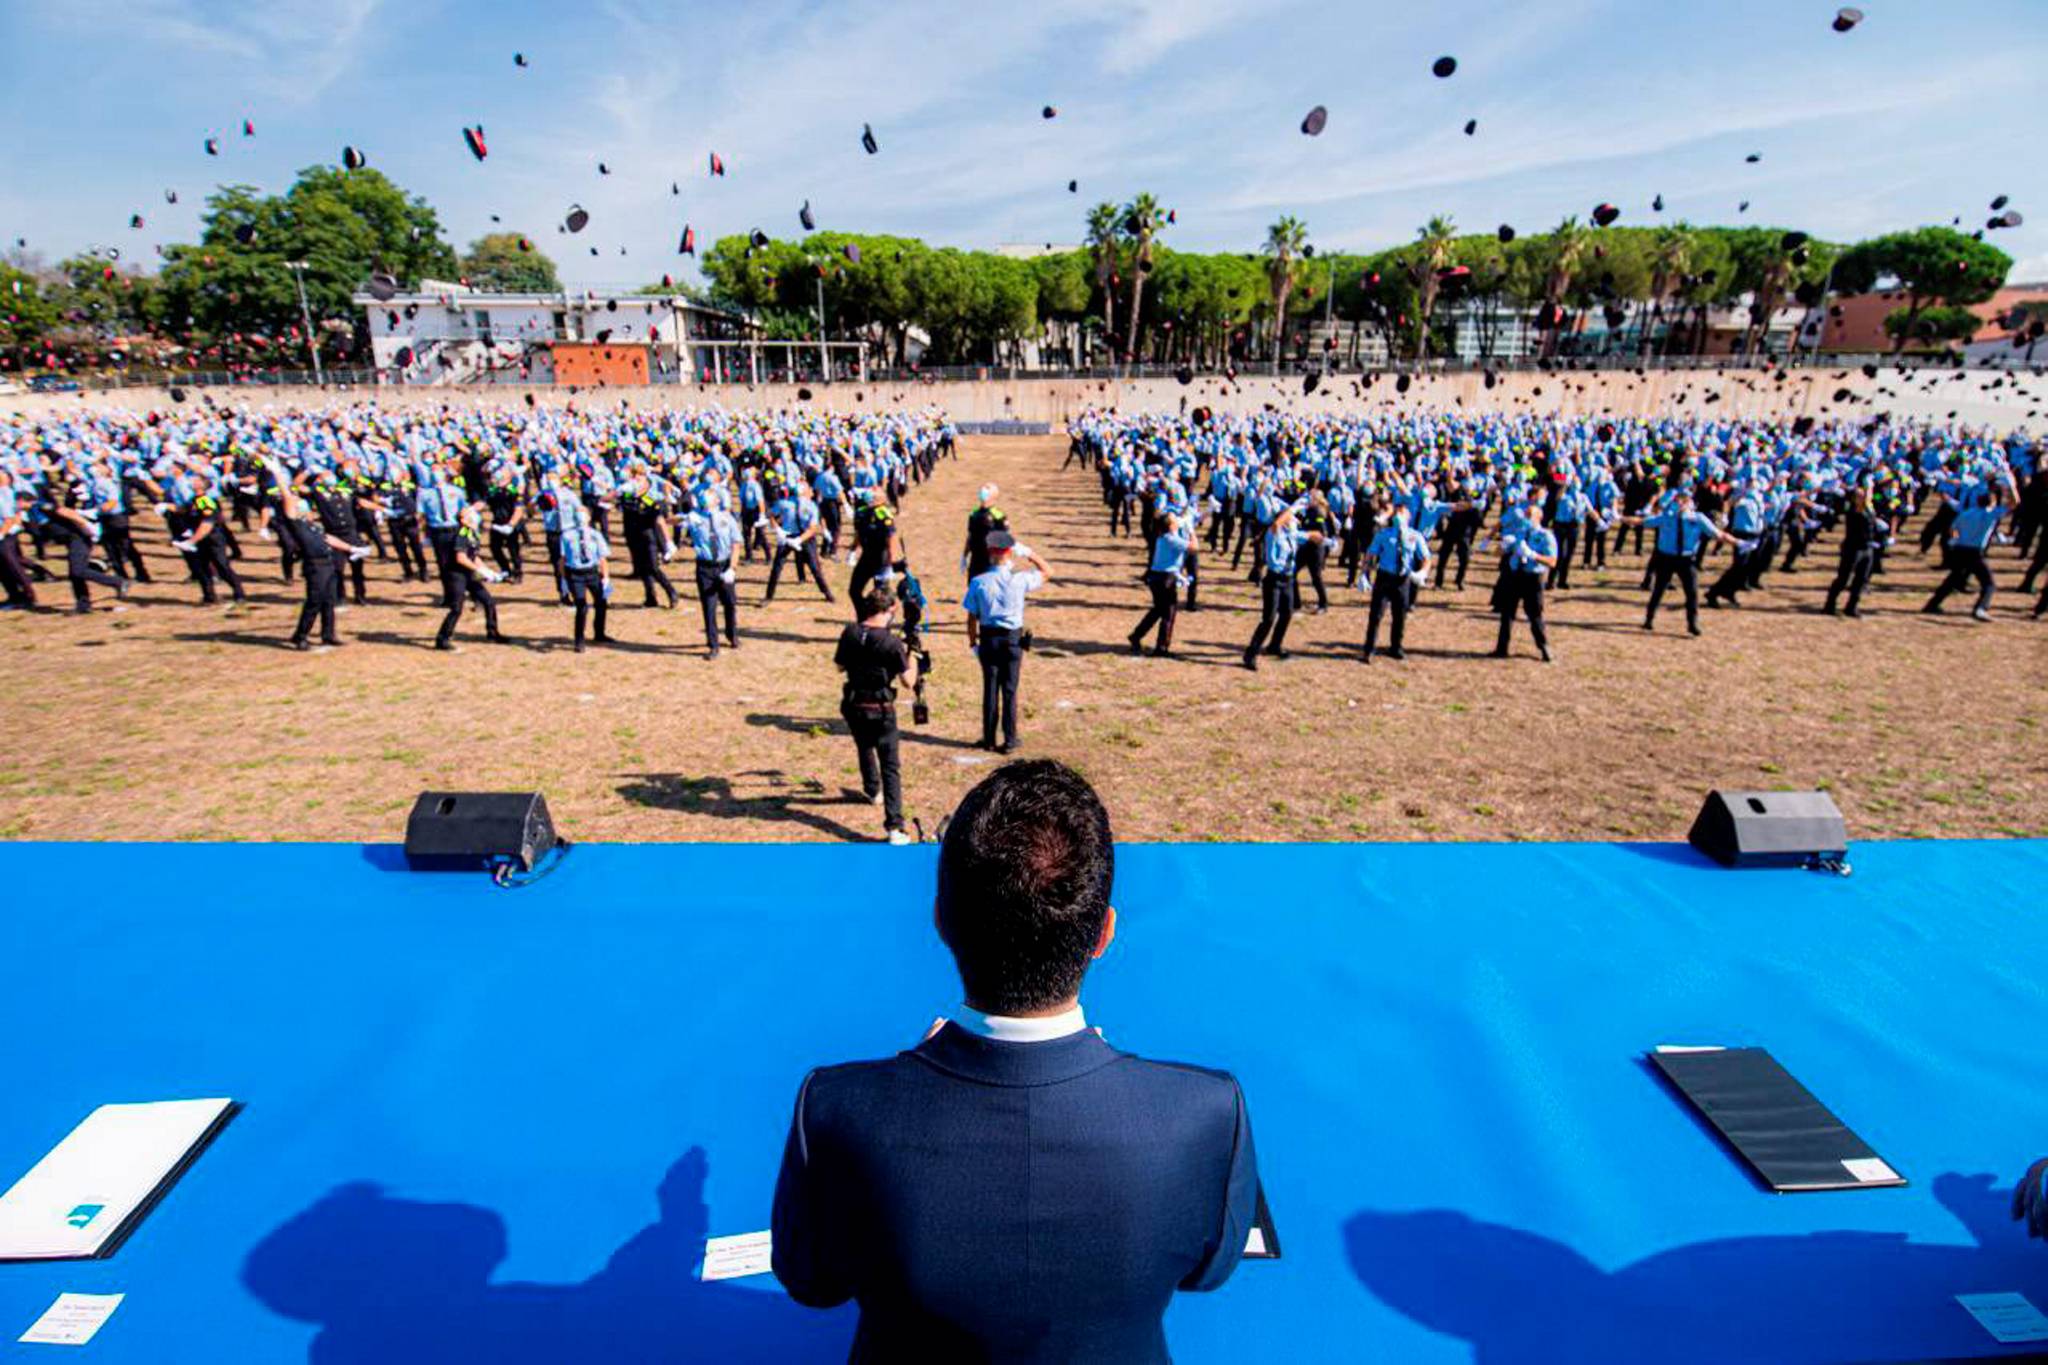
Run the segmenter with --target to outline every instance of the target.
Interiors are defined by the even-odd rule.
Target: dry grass
[[[1179,662],[1128,658],[1121,642],[1144,606],[1136,542],[1106,538],[1093,476],[1059,469],[1064,440],[972,439],[908,505],[903,526],[934,599],[958,602],[958,544],[975,485],[993,477],[1018,528],[1060,571],[1033,614],[1039,648],[1025,666],[1025,752],[1075,763],[1105,791],[1123,837],[1147,839],[1681,838],[1705,787],[1829,787],[1860,837],[2048,835],[2048,626],[2026,620],[2018,597],[2002,593],[1993,625],[1913,615],[1934,577],[1917,557],[1898,555],[1859,623],[1814,615],[1832,556],[1756,594],[1749,609],[1708,614],[1704,640],[1688,639],[1675,612],[1645,636],[1634,559],[1551,600],[1558,665],[1494,661],[1483,587],[1427,596],[1410,629],[1411,660],[1357,665],[1364,604],[1346,590],[1327,616],[1297,618],[1290,660],[1247,675],[1235,661],[1257,618],[1244,577],[1210,568],[1206,610],[1181,619]],[[429,594],[375,565],[372,606],[342,616],[348,648],[304,657],[282,649],[297,595],[277,582],[272,548],[249,537],[256,608],[232,619],[200,607],[153,522],[144,533],[160,581],[127,610],[88,617],[0,615],[0,838],[394,840],[420,788],[544,789],[565,831],[599,840],[757,840],[875,837],[880,813],[860,803],[828,653],[843,616],[803,586],[760,608],[761,569],[743,574],[743,651],[707,663],[695,608],[617,613],[622,649],[569,653],[566,616],[535,582],[503,592],[505,624],[525,645],[442,656],[427,649],[438,615]],[[929,829],[989,763],[977,749],[978,680],[955,609],[944,610],[935,637],[934,725],[904,732],[907,804]]]

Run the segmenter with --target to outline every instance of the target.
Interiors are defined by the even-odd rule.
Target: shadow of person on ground
[[[1736,1361],[1792,1365],[1956,1357],[1990,1346],[1983,1330],[1953,1299],[1958,1293],[2041,1290],[2048,1267],[2007,1213],[2009,1191],[1995,1191],[1991,1175],[1937,1177],[1933,1193],[1971,1235],[1974,1246],[1912,1242],[1902,1233],[1851,1231],[1731,1238],[1679,1246],[1608,1271],[1572,1248],[1534,1233],[1473,1219],[1457,1211],[1363,1212],[1344,1224],[1343,1239],[1350,1266],[1369,1292],[1425,1328],[1471,1343],[1474,1365],[1637,1365],[1722,1365]],[[1886,1190],[1857,1198],[1911,1197]]]
[[[869,843],[873,838],[810,808],[816,806],[861,804],[831,793],[820,783],[806,779],[793,783],[781,770],[759,770],[735,774],[733,778],[718,775],[695,777],[672,773],[636,773],[616,789],[621,798],[637,806],[723,818],[789,822],[802,825],[838,839]],[[735,779],[761,778],[770,790],[760,794],[742,795]]]
[[[702,1195],[709,1164],[702,1148],[692,1148],[671,1167],[657,1190],[658,1218],[619,1247],[604,1268],[577,1284],[494,1282],[509,1247],[504,1219],[487,1208],[395,1198],[371,1182],[344,1184],[270,1233],[247,1255],[242,1283],[268,1310],[320,1328],[307,1349],[310,1365],[437,1365],[465,1361],[510,1365],[556,1365],[560,1362],[843,1361],[853,1331],[854,1311],[815,1312],[793,1303],[769,1280],[764,1289],[697,1278],[710,1216]]]

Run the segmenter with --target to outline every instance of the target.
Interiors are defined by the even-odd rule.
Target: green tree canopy
[[[553,261],[533,246],[530,237],[512,232],[490,233],[473,242],[459,262],[460,273],[473,288],[506,293],[559,293],[562,287]]]

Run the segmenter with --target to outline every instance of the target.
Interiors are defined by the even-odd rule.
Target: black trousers
[[[513,581],[523,580],[522,545],[518,529],[508,534],[492,529],[490,533],[490,548],[493,559],[499,571]]]
[[[710,653],[715,657],[719,650],[718,613],[722,606],[727,643],[736,647],[738,643],[736,626],[737,596],[735,585],[723,577],[730,567],[730,560],[710,561],[700,559],[695,562],[695,580],[703,616],[707,645]]]
[[[1946,543],[1947,532],[1956,519],[1956,509],[1953,503],[1946,501],[1931,516],[1923,527],[1918,540],[1919,549],[1924,554],[1939,540]]]
[[[1858,611],[1859,602],[1871,575],[1873,555],[1867,546],[1860,550],[1844,549],[1841,554],[1836,575],[1827,592],[1825,608],[1830,614],[1836,610],[1838,601],[1846,589],[1847,595],[1846,610],[1853,615]]]
[[[1129,637],[1134,646],[1141,646],[1145,637],[1156,625],[1158,629],[1156,652],[1162,655],[1170,651],[1173,629],[1178,609],[1178,587],[1175,574],[1170,571],[1151,570],[1144,575],[1152,600],[1151,606]]]
[[[794,546],[788,542],[778,543],[764,595],[764,601],[772,600],[784,564],[793,559],[797,562],[793,575],[800,581],[808,574],[827,602],[835,600],[823,577],[816,540],[806,540],[801,546]]]
[[[1402,655],[1405,627],[1410,605],[1410,583],[1407,575],[1379,569],[1375,573],[1363,653],[1369,659],[1374,652],[1383,615],[1391,608],[1389,654],[1398,657]]]
[[[1444,587],[1447,570],[1451,569],[1452,559],[1456,559],[1455,585],[1460,591],[1464,587],[1468,571],[1473,537],[1476,528],[1461,520],[1459,514],[1446,524],[1446,529],[1440,540],[1435,583],[1438,588]]]
[[[1282,653],[1294,610],[1295,583],[1292,577],[1268,573],[1261,584],[1261,619],[1245,649],[1245,658],[1252,661],[1263,647],[1267,652],[1276,656]]]
[[[409,581],[416,577],[421,581],[430,581],[417,517],[393,518],[388,524],[394,550],[405,579]]]
[[[1561,522],[1553,527],[1557,545],[1556,565],[1549,569],[1546,586],[1569,590],[1569,576],[1574,553],[1578,545],[1580,522]],[[1539,622],[1541,609],[1539,604],[1531,619]]]
[[[1544,617],[1544,574],[1539,571],[1503,571],[1502,584],[1495,594],[1501,616],[1495,653],[1505,656],[1508,652],[1513,622],[1518,608],[1527,616],[1532,637],[1539,650],[1547,654],[1547,636]],[[1560,547],[1560,563],[1564,559]]]
[[[1688,629],[1696,632],[1698,627],[1698,570],[1694,557],[1657,551],[1652,554],[1649,566],[1651,586],[1645,621],[1645,628],[1653,625],[1660,603],[1674,576],[1682,587]]]
[[[108,514],[101,517],[101,547],[110,568],[116,574],[127,574],[138,582],[149,583],[151,578],[133,538],[129,516]]]
[[[863,554],[856,562],[851,573],[848,586],[848,598],[857,620],[860,614],[860,599],[884,567],[884,562],[871,560]],[[985,569],[985,564],[979,567],[970,562],[968,577],[969,581]]]
[[[1938,610],[1949,596],[1974,578],[1978,586],[1978,595],[1973,611],[1987,611],[1991,603],[1995,585],[1982,549],[1951,544],[1944,553],[1944,562],[1947,574],[1926,605],[1928,610]]]
[[[863,792],[871,797],[878,792],[883,796],[885,829],[891,831],[904,828],[901,791],[900,740],[896,709],[893,704],[863,703],[847,699],[842,702],[841,713],[855,742]]]
[[[586,630],[594,609],[595,639],[601,643],[609,639],[606,631],[608,607],[603,588],[602,576],[595,570],[566,570],[565,580],[575,606],[574,640],[579,646],[584,642]]]
[[[91,562],[91,543],[81,535],[73,534],[65,537],[67,572],[77,610],[90,610],[91,597],[88,585],[96,585],[117,590],[124,580],[94,568]]]
[[[1327,557],[1327,541],[1306,540],[1301,543],[1298,556],[1298,564],[1307,574],[1316,598],[1318,611],[1327,611],[1329,603],[1324,571]],[[1299,582],[1298,577],[1295,581],[1295,596],[1299,604]]]
[[[633,571],[642,581],[644,592],[644,605],[651,608],[657,605],[655,590],[658,584],[664,593],[669,606],[673,607],[679,599],[676,591],[666,574],[661,561],[663,545],[660,526],[653,522],[634,526],[629,520],[626,537]]]
[[[335,609],[339,594],[339,578],[333,558],[304,561],[305,600],[291,639],[294,644],[304,643],[308,639],[316,619],[320,625],[322,642],[328,644],[338,643],[335,620]]]
[[[1608,532],[1597,526],[1590,526],[1583,539],[1583,552],[1581,560],[1581,568],[1590,570],[1596,567],[1604,570],[1606,566],[1606,559]]]
[[[0,535],[0,589],[4,589],[7,601],[17,606],[30,607],[35,605],[35,595],[26,563],[20,550],[17,534]]]
[[[1732,554],[1730,564],[1709,589],[1707,595],[1710,602],[1720,599],[1733,601],[1739,592],[1752,586],[1750,579],[1753,562],[1764,550],[1760,544],[1756,550],[1748,552],[1737,550]]]
[[[447,612],[437,632],[436,645],[445,645],[451,641],[467,600],[475,600],[485,615],[487,638],[499,638],[496,604],[479,576],[457,565],[450,572],[451,595]]]
[[[366,573],[366,559],[350,556],[345,562],[345,570],[349,584],[353,591],[353,598],[356,605],[365,605],[367,600]],[[362,544],[361,539],[351,543]],[[343,570],[338,565],[338,573]]]
[[[436,563],[436,577],[442,586],[443,604],[444,608],[453,601],[454,591],[452,578],[457,531],[454,527],[442,528],[429,526],[427,534]]]
[[[1000,718],[1003,746],[1014,747],[1017,742],[1017,696],[1024,653],[1018,632],[994,628],[983,628],[977,653],[981,665],[983,686],[982,704],[983,744],[995,745]]]
[[[2034,582],[2048,567],[2048,530],[2039,535],[2034,555],[2024,576],[2021,587],[2022,592],[2032,591]]]
[[[238,575],[230,563],[224,538],[217,530],[199,539],[193,551],[185,557],[201,590],[203,603],[209,605],[218,601],[214,582],[216,575],[229,589],[235,602],[246,601],[246,592]]]

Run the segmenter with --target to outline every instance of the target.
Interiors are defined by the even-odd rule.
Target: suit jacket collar
[[[1006,1042],[980,1037],[950,1022],[908,1054],[939,1070],[978,1083],[1015,1087],[1039,1086],[1070,1080],[1108,1065],[1123,1056],[1090,1029],[1060,1039],[1028,1043]]]

